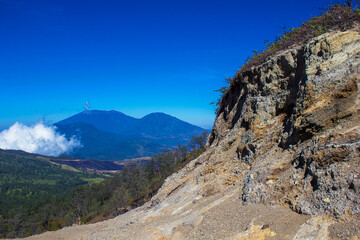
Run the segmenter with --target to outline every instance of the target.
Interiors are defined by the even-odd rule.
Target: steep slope
[[[65,236],[69,239],[287,239],[360,239],[360,217],[360,113],[360,29],[358,25],[346,31],[331,31],[302,44],[280,52],[267,61],[237,73],[230,87],[222,100],[206,152],[177,173],[168,178],[156,196],[147,204],[110,221],[46,234],[32,239],[60,239]]]
[[[262,65],[236,75],[235,81],[224,98],[209,143],[222,149],[223,153],[233,154],[243,166],[234,169],[243,175],[243,192],[241,198],[245,203],[254,203],[263,202],[271,204],[287,204],[296,212],[308,214],[329,214],[335,217],[345,218],[346,214],[358,215],[360,211],[358,185],[360,139],[359,92],[360,75],[359,60],[360,45],[358,27],[352,31],[329,33],[315,39],[306,45],[283,53],[275,60],[269,61]]]

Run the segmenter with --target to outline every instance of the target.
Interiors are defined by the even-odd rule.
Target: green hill
[[[75,187],[99,180],[99,175],[89,174],[83,173],[75,169],[69,168],[65,168],[61,165],[51,163],[49,158],[44,156],[26,153],[21,151],[5,150],[0,150],[0,226],[2,220],[12,218],[17,215],[20,221],[30,215],[32,211],[36,210],[38,206],[44,205],[49,200],[58,196],[63,196],[70,192]]]

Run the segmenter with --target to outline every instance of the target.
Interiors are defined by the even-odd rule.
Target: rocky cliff
[[[349,215],[358,215],[360,211],[360,184],[359,173],[360,134],[359,115],[360,51],[359,31],[354,30],[343,32],[329,33],[315,39],[308,44],[282,53],[274,59],[236,75],[233,83],[223,100],[209,144],[214,153],[206,164],[211,167],[216,159],[224,159],[222,162],[231,163],[231,172],[227,177],[241,175],[239,182],[242,189],[241,200],[245,203],[287,204],[298,213],[317,215],[318,214],[328,214],[337,218],[343,218]],[[227,161],[221,156],[225,153]]]
[[[139,239],[345,239],[360,239],[360,65],[360,41],[359,26],[349,30],[328,32],[306,43],[281,52],[262,64],[237,73],[222,100],[214,126],[208,141],[207,151],[180,171],[168,178],[156,196],[147,204],[109,221],[90,225],[68,228],[52,233],[31,237],[35,239]]]

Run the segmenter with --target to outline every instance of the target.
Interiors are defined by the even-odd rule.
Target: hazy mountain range
[[[58,122],[54,124],[57,128],[57,131],[63,134],[68,138],[75,136],[81,141],[82,147],[73,150],[69,155],[79,158],[92,158],[102,160],[119,160],[123,159],[150,156],[163,150],[164,149],[173,147],[180,143],[186,145],[193,135],[200,135],[205,129],[199,127],[183,121],[169,115],[162,113],[152,113],[139,119],[129,116],[117,111],[87,110]]]

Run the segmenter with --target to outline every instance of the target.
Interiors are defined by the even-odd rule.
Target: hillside
[[[81,170],[87,172],[95,172],[99,173],[110,172],[116,172],[122,170],[124,166],[122,165],[116,164],[115,162],[111,161],[104,161],[88,159],[69,159],[71,160],[65,159],[51,159],[51,161],[58,164],[70,166],[70,167]]]
[[[166,114],[162,113],[153,113],[145,116],[139,119],[128,116],[120,112],[114,111],[106,111],[92,110],[90,111],[84,111],[71,117],[54,124],[59,132],[68,138],[75,136],[81,141],[82,147],[75,148],[69,155],[79,158],[89,158],[103,160],[119,160],[149,156],[158,153],[167,148],[172,148],[180,144],[187,144],[191,137],[195,135],[199,135],[206,130],[193,125]]]
[[[144,165],[152,159],[151,157],[147,157],[132,159],[126,159],[119,161],[105,161],[90,159],[70,159],[66,158],[51,158],[50,161],[62,165],[66,165],[76,169],[91,173],[115,173],[121,171],[124,167],[131,166],[139,164]]]
[[[33,232],[37,233],[41,232],[38,228],[40,219],[44,217],[44,211],[50,210],[43,207],[52,200],[58,197],[63,197],[69,194],[72,189],[90,183],[105,180],[101,176],[93,174],[86,174],[67,166],[53,163],[49,157],[40,155],[27,153],[22,151],[4,150],[0,150],[0,237],[5,236],[4,231],[10,236],[13,231],[14,235],[18,228],[24,229],[28,228],[27,232]]]
[[[359,177],[360,167],[360,19],[359,12],[353,13],[350,8],[337,6],[332,11],[310,22],[323,19],[335,21],[334,25],[321,33],[278,50],[255,64],[248,64],[234,76],[220,101],[215,123],[204,153],[167,179],[157,194],[146,204],[112,220],[91,225],[77,226],[29,238],[34,239],[181,239],[325,239],[360,239],[360,181]]]
[[[75,169],[68,168],[51,162],[51,158],[45,156],[34,154],[30,154],[22,151],[6,150],[0,150],[0,191],[0,215],[3,215],[5,211],[12,208],[16,205],[20,204],[24,206],[33,204],[34,199],[41,200],[45,200],[49,197],[58,194],[62,194],[79,185],[87,184],[86,178],[97,177],[99,176],[94,175],[85,174]]]

